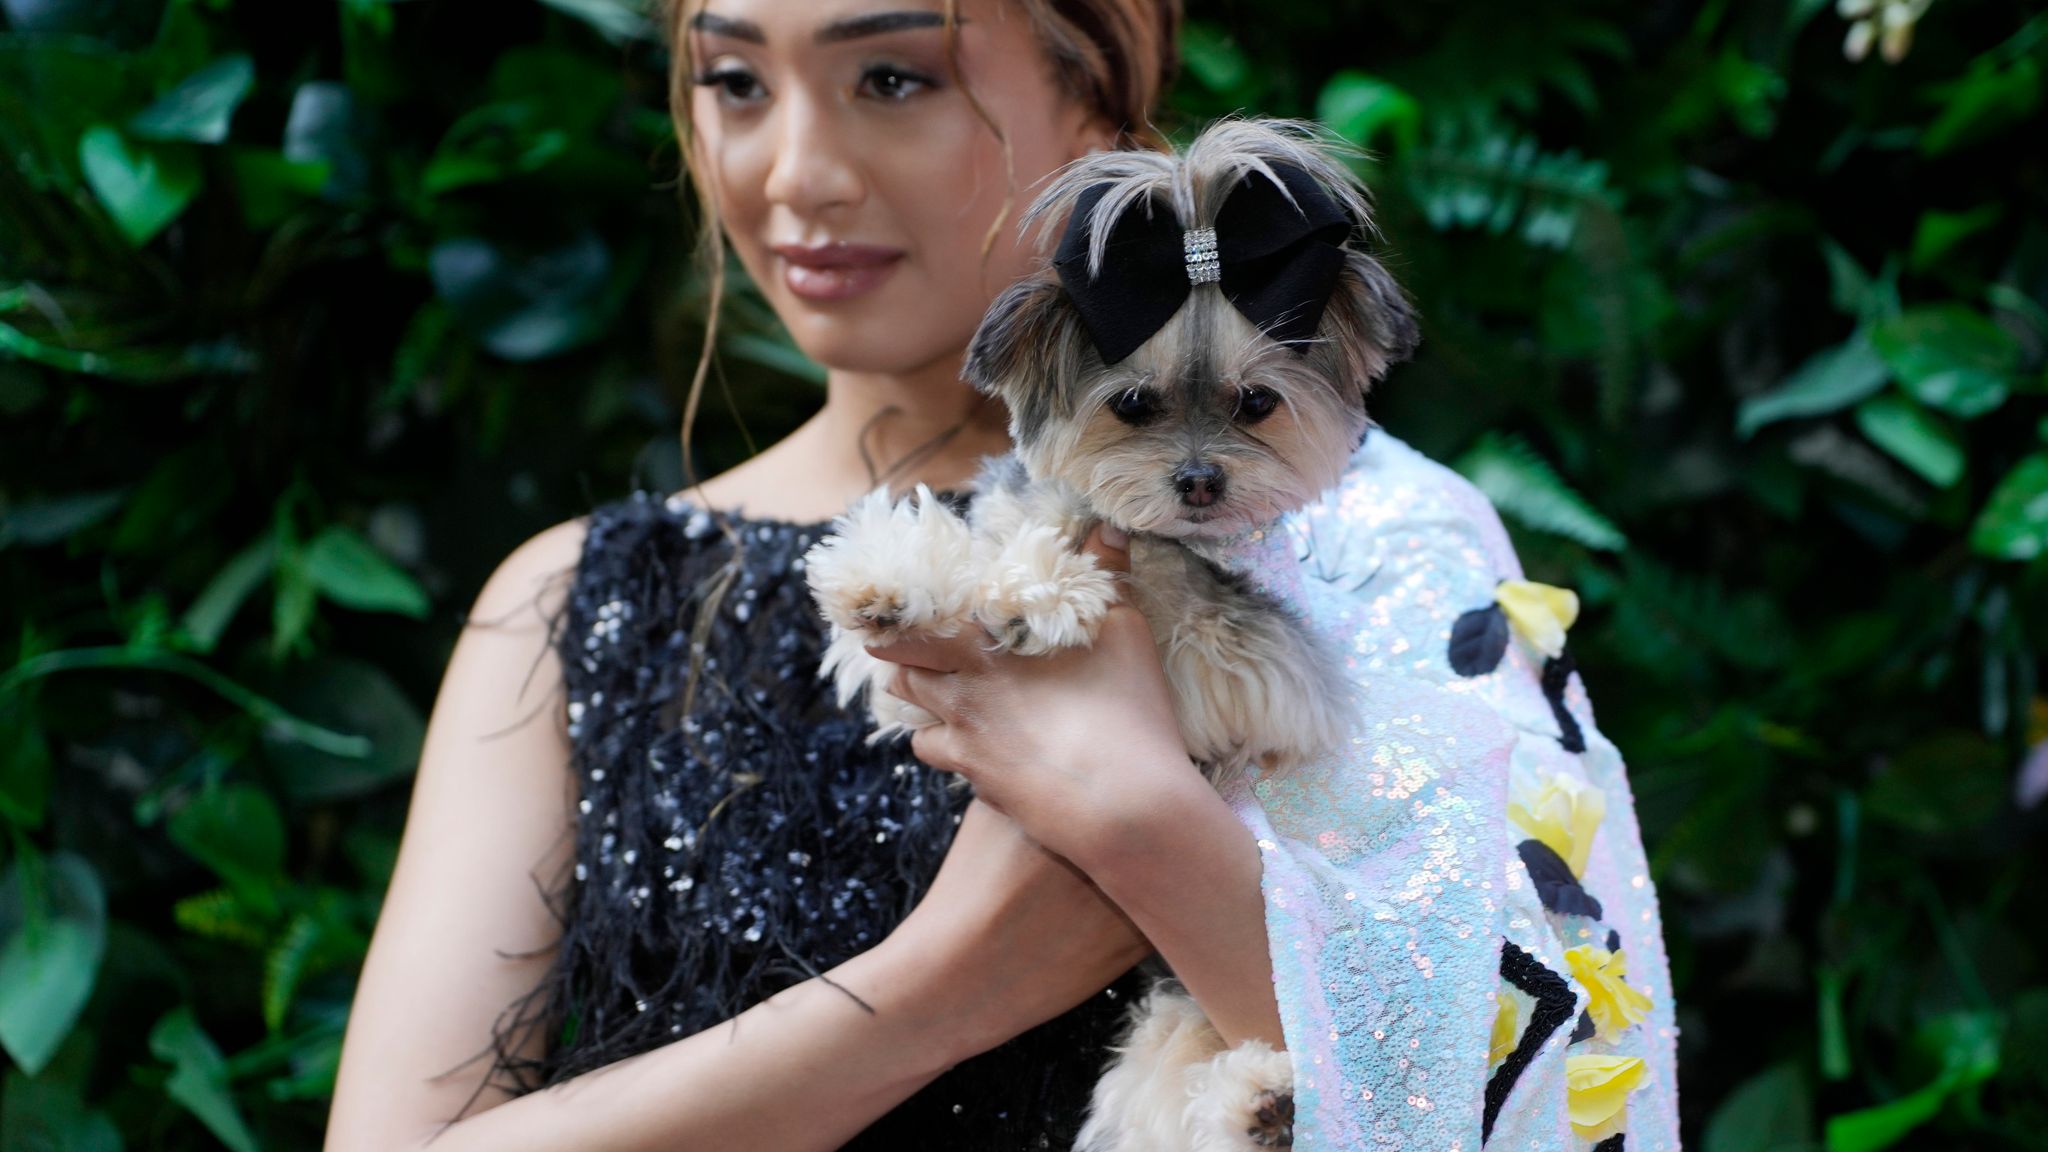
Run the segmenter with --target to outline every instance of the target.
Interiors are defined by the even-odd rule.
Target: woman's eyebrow
[[[943,27],[945,20],[943,13],[927,10],[905,10],[872,13],[849,17],[826,24],[816,32],[814,39],[818,44],[829,44],[910,29]]]
[[[765,45],[766,37],[761,27],[750,22],[701,11],[691,16],[690,25],[695,30],[757,44]]]

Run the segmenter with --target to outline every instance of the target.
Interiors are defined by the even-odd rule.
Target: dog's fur
[[[1314,340],[1296,350],[1267,337],[1216,290],[1197,285],[1175,315],[1129,357],[1104,364],[1054,270],[1047,268],[1001,294],[971,342],[964,374],[978,388],[1005,400],[1017,451],[985,467],[965,519],[924,489],[900,502],[881,490],[861,500],[806,558],[807,577],[833,631],[824,667],[846,704],[866,691],[881,738],[934,722],[931,716],[885,692],[892,667],[866,654],[865,644],[984,628],[997,647],[1029,656],[1089,642],[1107,609],[1125,595],[1151,623],[1188,751],[1215,781],[1255,763],[1276,772],[1320,754],[1343,738],[1353,712],[1348,681],[1332,656],[1285,608],[1224,567],[1223,543],[1312,501],[1335,482],[1367,428],[1366,390],[1418,343],[1416,320],[1398,284],[1353,236]],[[1163,983],[1135,1010],[1131,1029],[1096,1091],[1081,1152],[1254,1148],[1273,1145],[1275,1101],[1292,1088],[1287,1053],[1249,1044],[1228,1050],[1186,993]],[[1211,227],[1228,192],[1279,162],[1303,168],[1369,231],[1368,197],[1325,137],[1307,124],[1229,119],[1205,131],[1179,156],[1136,151],[1094,154],[1065,169],[1025,216],[1045,236],[1066,218],[1083,189],[1110,183],[1088,221],[1091,269],[1100,266],[1111,227],[1124,211],[1170,211],[1184,228]],[[1131,533],[1129,580],[1101,571],[1079,546],[1096,519]],[[1188,469],[1199,469],[1216,498],[1198,506],[1186,498]],[[1278,404],[1261,419],[1243,410],[1253,389],[1268,389]]]

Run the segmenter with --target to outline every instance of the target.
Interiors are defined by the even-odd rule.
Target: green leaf
[[[40,826],[45,815],[51,779],[51,760],[47,744],[29,708],[17,701],[0,704],[0,816],[19,827],[32,829]]]
[[[249,56],[237,54],[221,58],[200,69],[127,123],[128,130],[137,137],[153,140],[216,144],[226,140],[232,115],[254,85],[254,65]]]
[[[266,752],[289,799],[299,803],[329,802],[362,796],[408,778],[417,764],[426,726],[421,712],[389,675],[365,661],[331,656],[313,660],[277,686],[278,698],[322,723],[366,736],[371,746],[367,756],[338,757],[293,741],[266,738]]]
[[[281,153],[286,162],[302,168],[323,167],[328,174],[320,193],[333,200],[347,201],[363,195],[370,187],[371,163],[363,140],[365,133],[354,93],[347,85],[326,81],[313,81],[300,85],[295,92],[286,123]]]
[[[181,1006],[162,1016],[149,1035],[150,1053],[173,1067],[166,1092],[201,1120],[204,1125],[233,1152],[258,1152],[258,1145],[242,1119],[228,1085],[226,1065],[216,1045],[199,1026],[189,1007]]]
[[[2022,351],[2017,341],[1995,322],[1960,304],[1941,304],[1910,309],[1872,327],[1871,343],[1907,390],[1923,403],[1967,420],[1996,409],[2007,399],[2008,379],[2020,366]]]
[[[1971,546],[1981,554],[1999,559],[2031,560],[2048,551],[2048,453],[2036,453],[2022,459],[2004,478],[1993,492],[1971,531]]]
[[[1739,1085],[1723,1099],[1706,1124],[1703,1152],[1803,1152],[1813,1144],[1813,1109],[1810,1089],[1798,1064],[1781,1063]]]
[[[180,675],[199,682],[264,723],[267,736],[295,740],[334,755],[357,758],[368,753],[368,742],[356,736],[335,732],[302,720],[187,655],[169,651],[111,646],[46,651],[0,673],[0,698],[34,681],[59,672],[114,669],[149,670]]]
[[[254,149],[236,149],[230,153],[231,168],[244,220],[253,228],[266,229],[279,224],[295,209],[319,196],[330,180],[331,168],[326,162],[297,162],[278,152]]]
[[[1188,75],[1212,93],[1227,97],[1239,96],[1247,91],[1254,68],[1243,50],[1230,35],[1211,21],[1188,21],[1182,32],[1180,49]]]
[[[622,295],[614,289],[612,251],[594,231],[586,231],[565,244],[538,251],[513,250],[480,237],[458,237],[436,244],[429,257],[429,272],[438,291],[459,321],[493,354],[512,361],[530,361],[558,355],[595,339],[609,322]]]
[[[1581,215],[1590,210],[1611,211],[1610,202],[1617,198],[1609,185],[1607,163],[1583,157],[1575,151],[1547,152],[1536,138],[1497,124],[1483,123],[1469,128],[1448,120],[1433,133],[1427,147],[1416,150],[1402,167],[1431,227],[1439,231],[1478,228],[1499,236],[1515,230],[1525,243],[1538,248],[1561,249],[1568,247],[1577,233]]]
[[[333,524],[316,537],[304,551],[303,562],[308,580],[330,601],[361,611],[394,613],[418,619],[427,616],[431,601],[415,580],[353,530]]]
[[[33,547],[59,542],[104,520],[121,506],[126,494],[123,490],[77,493],[0,508],[0,551],[16,543]]]
[[[1920,739],[1895,753],[1865,794],[1865,806],[1872,816],[1917,833],[1932,835],[1960,834],[1981,827],[1999,814],[2008,804],[2008,757],[1999,745],[1976,732],[1955,729]]]
[[[170,839],[221,877],[224,882],[268,912],[275,909],[277,887],[282,880],[286,854],[285,824],[274,801],[260,788],[244,783],[210,788],[172,814],[166,826]]]
[[[1762,427],[1781,420],[1826,414],[1847,408],[1876,394],[1885,384],[1889,370],[1861,330],[1843,343],[1814,355],[1771,391],[1744,399],[1737,413],[1737,435],[1746,439]]]
[[[497,182],[514,175],[536,171],[567,152],[573,140],[569,132],[549,124],[536,107],[524,102],[495,104],[472,110],[452,124],[421,176],[420,187],[427,195],[438,195],[469,185]]]
[[[1419,136],[1422,109],[1413,97],[1387,81],[1356,70],[1344,70],[1333,76],[1322,88],[1317,101],[1316,118],[1359,147],[1373,147],[1383,133],[1389,135],[1396,150],[1405,152],[1413,149]]]
[[[280,553],[276,569],[272,605],[271,656],[280,661],[295,649],[304,637],[317,607],[319,591],[309,576],[302,550],[289,549]]]
[[[1931,210],[1923,214],[1917,226],[1908,265],[1917,271],[1929,269],[1956,246],[1976,234],[1997,224],[2004,214],[2003,204],[1987,203],[1964,212],[1955,213]]]
[[[23,854],[0,882],[0,989],[0,1047],[31,1076],[40,1072],[57,1051],[84,1008],[97,980],[104,951],[107,903],[99,877],[90,862],[66,851],[51,855]]]
[[[1831,1117],[1826,1124],[1826,1145],[1828,1152],[1878,1152],[1891,1146],[1938,1113],[1951,1088],[1951,1080],[1945,1076],[1909,1095],[1882,1105]]]
[[[210,653],[239,609],[256,588],[274,569],[276,561],[275,541],[267,534],[233,557],[212,579],[185,613],[182,623],[185,633],[199,652]]]
[[[1852,256],[1831,239],[1822,238],[1822,250],[1830,274],[1831,300],[1836,309],[1865,325],[1897,314],[1901,309],[1897,285],[1899,266],[1896,258],[1888,260],[1877,276],[1873,277],[1864,271]]]
[[[103,124],[90,127],[79,142],[79,161],[87,181],[128,242],[139,249],[181,215],[199,191],[202,180],[199,164],[189,149],[181,146],[145,146],[132,149],[116,128]]]
[[[1863,403],[1855,410],[1858,426],[1870,440],[1937,487],[1948,488],[1962,476],[1965,460],[1963,448],[1955,433],[1937,418],[1905,397],[1895,393],[1884,393]]]
[[[1581,496],[1570,488],[1532,448],[1515,438],[1488,432],[1453,465],[1504,513],[1537,530],[1572,539],[1591,548],[1609,551],[1625,550],[1628,541],[1618,528]]]
[[[610,41],[653,40],[657,33],[652,21],[648,18],[646,4],[623,0],[541,0],[547,5],[574,17],[589,25]]]
[[[0,1102],[0,1147],[12,1152],[120,1152],[124,1146],[118,1128],[106,1113],[86,1107],[78,1083],[61,1081],[52,1076],[31,1078],[19,1069],[8,1069]]]
[[[1939,113],[1919,138],[1920,151],[1927,156],[1938,156],[1993,135],[2032,116],[2042,103],[2043,87],[2040,63],[2025,54],[2003,66],[1996,57],[2004,54],[1995,51],[1978,58],[1960,79],[1928,89],[1927,98],[1941,109]]]

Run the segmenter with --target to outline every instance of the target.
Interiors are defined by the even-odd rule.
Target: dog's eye
[[[1280,397],[1274,390],[1263,386],[1255,386],[1241,390],[1234,418],[1245,423],[1255,423],[1268,417],[1279,405]]]
[[[1150,420],[1156,413],[1156,404],[1150,392],[1142,388],[1132,388],[1120,393],[1108,402],[1113,415],[1127,424],[1140,425]]]

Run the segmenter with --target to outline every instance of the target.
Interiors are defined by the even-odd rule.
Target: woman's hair
[[[1181,0],[999,0],[1021,7],[1046,54],[1064,95],[1081,101],[1116,132],[1116,147],[1162,149],[1166,143],[1151,118],[1162,91],[1177,70]],[[671,51],[669,85],[671,114],[684,162],[699,201],[699,254],[709,278],[709,301],[702,347],[685,403],[681,435],[685,484],[698,483],[690,451],[695,418],[714,355],[724,286],[725,250],[714,182],[698,169],[690,112],[695,70],[682,17],[691,0],[660,0],[661,26]],[[1011,216],[1016,192],[1010,143],[1002,128],[964,83],[962,88],[979,117],[1002,144],[1009,186],[1003,206],[983,242],[984,257]],[[959,84],[957,0],[944,0],[946,51],[954,82]]]

